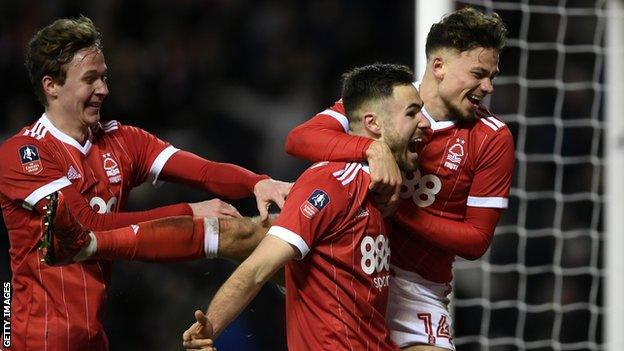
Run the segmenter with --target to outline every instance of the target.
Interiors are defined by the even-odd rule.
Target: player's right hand
[[[371,178],[370,190],[376,194],[373,198],[376,204],[382,212],[386,212],[386,209],[396,208],[399,199],[399,193],[402,180],[402,174],[390,149],[386,143],[382,141],[373,141],[366,152],[368,163],[370,168]]]
[[[212,325],[205,314],[199,310],[195,310],[195,316],[196,322],[183,333],[183,346],[185,350],[217,351],[213,341],[214,334]]]
[[[207,217],[230,218],[242,217],[236,208],[230,204],[219,199],[213,199],[195,203],[188,203],[193,212],[193,216],[198,217]]]

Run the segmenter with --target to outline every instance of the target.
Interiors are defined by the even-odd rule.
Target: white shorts
[[[394,266],[391,268],[396,274],[390,278],[389,298],[386,317],[392,340],[401,348],[418,344],[426,344],[455,351],[452,335],[452,321],[448,307],[449,301],[448,296],[452,290],[449,283],[436,283],[426,280],[416,273],[403,270]]]

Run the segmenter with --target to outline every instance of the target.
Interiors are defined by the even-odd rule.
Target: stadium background
[[[0,73],[4,80],[0,87],[0,139],[5,139],[38,118],[43,111],[31,91],[23,63],[24,46],[35,31],[56,18],[88,15],[101,30],[109,73],[109,95],[104,104],[102,116],[144,128],[175,145],[213,160],[236,163],[278,179],[293,180],[307,165],[283,153],[284,136],[294,126],[331,104],[339,95],[339,74],[347,68],[377,61],[414,65],[414,1],[332,0],[297,1],[189,0],[27,1],[0,1]],[[116,263],[106,309],[105,323],[113,350],[149,349],[172,350],[180,348],[180,334],[192,321],[192,310],[204,307],[234,266],[222,260],[172,264]],[[283,296],[269,285],[220,339],[221,350],[284,350]],[[147,185],[134,190],[129,209],[144,209],[168,203],[205,200],[211,195],[169,184],[156,191]],[[499,235],[485,261],[493,263],[515,261],[519,239],[513,235]],[[553,264],[554,239],[543,237],[526,245],[527,265]],[[495,113],[513,115],[518,105],[518,88],[513,85],[498,86],[490,105]],[[533,202],[522,220],[526,229],[547,227],[553,216],[553,202]],[[526,115],[554,115],[552,90],[529,92]],[[564,78],[591,80],[597,54],[571,59]],[[480,334],[482,309],[469,307],[457,315],[458,334]],[[563,113],[573,117],[591,114],[587,109],[595,105],[594,96],[580,92],[567,98]],[[502,308],[485,337],[512,335],[516,329],[517,316]],[[553,152],[553,133],[535,129],[527,135],[526,153]],[[533,189],[551,188],[556,169],[534,165],[525,176]],[[529,78],[554,77],[556,58],[545,54],[533,58]],[[558,339],[563,342],[588,333],[589,316],[574,316],[572,323],[563,325]],[[538,277],[529,284],[527,300],[547,300],[554,290],[550,277]],[[515,295],[518,278],[508,274],[496,276],[491,282],[495,297]],[[563,287],[566,301],[581,299],[597,286],[592,277]],[[530,40],[554,36],[557,24],[546,16],[531,24]],[[595,182],[592,166],[570,171],[569,191]],[[585,237],[570,244],[568,263],[582,265],[590,260]],[[587,208],[577,208],[566,212],[563,225],[591,227],[601,233],[601,225],[586,224]],[[503,74],[518,74],[520,50],[511,48],[503,52],[500,67]],[[7,235],[3,225],[0,234],[0,276],[4,282],[10,279]],[[583,21],[570,26],[564,40],[581,42],[596,33]],[[518,209],[523,200],[517,192],[500,224],[512,226],[519,222]],[[583,153],[588,142],[584,133],[564,138],[564,148],[573,153]],[[534,319],[528,333],[529,339],[553,328],[551,319]],[[470,297],[475,289],[469,282],[480,277],[468,272],[457,286],[460,297]],[[511,11],[503,15],[513,37],[520,33],[521,17]],[[233,202],[245,215],[255,214],[254,201]],[[520,124],[511,116],[505,120],[517,138]],[[590,7],[597,1],[568,1]],[[530,3],[550,5],[562,2],[543,0]],[[509,346],[495,350],[515,350],[521,347]],[[458,350],[479,350],[467,346]]]

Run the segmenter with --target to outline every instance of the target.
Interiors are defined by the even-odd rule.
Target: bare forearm
[[[255,270],[243,263],[224,284],[219,290],[211,302],[207,312],[208,319],[213,325],[215,338],[234,320],[257,294],[262,286],[267,281],[264,279],[257,280]]]

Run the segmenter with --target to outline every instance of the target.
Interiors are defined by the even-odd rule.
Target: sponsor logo
[[[300,209],[303,215],[309,219],[310,219],[323,209],[330,201],[329,195],[322,190],[316,189],[301,206]]]
[[[102,153],[103,163],[103,167],[109,179],[109,183],[115,184],[121,182],[121,173],[119,169],[118,163],[113,157],[112,153]]]
[[[40,173],[43,169],[39,154],[37,147],[30,145],[24,145],[19,150],[20,159],[24,172],[31,174],[36,174]]]

